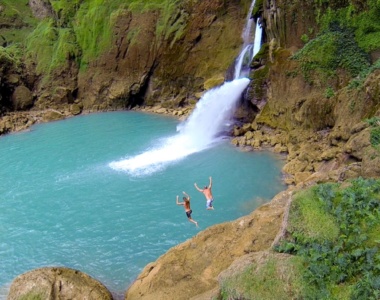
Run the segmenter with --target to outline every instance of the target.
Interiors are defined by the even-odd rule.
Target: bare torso
[[[204,188],[206,189],[202,189],[204,190],[202,191],[205,196],[207,200],[209,200],[213,199],[212,192],[211,194],[211,189],[209,188]]]
[[[185,200],[184,205],[185,211],[189,211],[190,209],[190,202],[186,201]]]

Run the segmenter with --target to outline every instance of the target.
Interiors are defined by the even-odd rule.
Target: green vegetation
[[[263,8],[263,0],[256,0],[252,11],[252,16],[253,18],[257,18],[262,14],[264,9]]]
[[[367,68],[363,69],[358,75],[356,78],[352,79],[348,86],[351,89],[356,88],[360,88],[364,82],[367,77],[373,72],[378,69],[380,69],[380,60],[379,58],[376,62]]]
[[[64,0],[55,0],[45,1],[51,3],[53,17],[39,21],[33,18],[27,0],[4,0],[4,10],[1,16],[11,23],[17,18],[22,21],[21,25],[26,29],[3,30],[2,34],[8,42],[19,42],[21,46],[26,46],[25,54],[28,62],[32,60],[37,62],[37,74],[47,74],[64,65],[68,58],[75,59],[83,69],[91,60],[95,59],[111,47],[113,35],[113,28],[119,15],[128,11],[139,13],[152,10],[160,11],[160,17],[156,27],[157,37],[170,40],[173,45],[183,35],[186,22],[186,14],[174,14],[179,4],[179,0],[159,0],[153,1],[131,0],[127,1],[121,0],[108,1],[102,0],[91,0],[87,1],[77,0],[68,1]],[[128,40],[132,43],[138,39],[139,30],[128,32]],[[171,20],[175,16],[175,20]]]
[[[277,257],[272,254],[267,258],[266,257],[262,263],[253,263],[240,273],[226,279],[221,283],[221,299],[279,299],[284,300],[296,299],[297,295],[301,294],[302,288],[301,283],[298,279],[302,273],[302,259],[298,257]]]
[[[117,4],[122,4],[112,0],[113,5],[106,3],[102,0],[91,0],[93,1],[88,1],[82,4],[77,12],[73,21],[74,25],[74,31],[76,35],[78,43],[82,52],[81,62],[85,65],[89,63],[89,61],[93,60],[110,47],[112,40],[112,29],[113,23],[111,22],[113,13],[119,8]]]
[[[35,292],[31,292],[29,293],[28,293],[24,295],[19,298],[21,300],[42,300],[46,298],[47,297],[43,294],[40,294]]]
[[[328,87],[325,92],[325,97],[328,99],[334,97],[335,94],[333,88],[329,87]]]
[[[338,226],[335,222],[335,219],[324,212],[327,210],[326,203],[313,199],[314,194],[314,190],[306,190],[296,195],[293,202],[291,220],[288,230],[292,232],[296,231],[309,238],[320,242],[327,240],[334,241],[338,238],[339,230]]]
[[[357,76],[363,69],[367,69],[370,64],[368,55],[363,50],[359,48],[351,32],[338,26],[331,26],[330,30],[326,31],[319,35],[314,39],[310,41],[299,51],[291,58],[299,61],[301,70],[306,80],[311,81],[311,75],[315,72],[321,75],[325,79],[335,75],[337,69],[341,69],[345,70],[353,77]]]
[[[73,31],[69,28],[55,28],[53,19],[45,19],[39,23],[37,27],[29,37],[28,37],[26,45],[26,56],[27,60],[37,61],[37,66],[36,70],[38,74],[46,73],[48,74],[56,68],[64,65],[70,57],[79,57],[79,49]]]
[[[20,61],[21,53],[21,49],[16,45],[12,45],[8,47],[1,47],[0,45],[0,74],[6,69],[11,66],[16,67],[16,68],[21,66],[21,59]]]
[[[331,183],[321,184],[295,194],[291,205],[286,238],[275,247],[275,252],[270,252],[261,257],[257,257],[253,263],[240,272],[224,279],[221,284],[221,299],[347,299],[380,299],[380,253],[379,249],[380,215],[380,180],[358,178],[344,184]],[[380,120],[371,120],[371,124]],[[287,253],[287,255],[276,253]]]
[[[253,92],[255,97],[260,98],[264,96],[265,92],[265,83],[268,78],[269,72],[269,65],[267,64],[262,65],[262,61],[268,61],[269,51],[269,43],[264,43],[259,50],[252,60],[250,67],[253,71],[250,72],[250,79],[252,79],[251,83]],[[261,66],[258,69],[257,66]],[[247,63],[246,61],[242,64]]]
[[[152,10],[160,11],[160,17],[156,26],[157,37],[171,40],[172,45],[183,35],[186,23],[186,13],[175,13],[179,5],[180,0],[159,0],[153,1],[131,0],[115,0],[111,1],[99,0],[82,1],[78,0],[69,1],[61,0],[51,0],[54,16],[40,22],[27,40],[27,56],[37,60],[37,71],[41,74],[48,73],[61,66],[68,57],[75,58],[82,68],[86,67],[91,60],[95,59],[111,47],[113,36],[113,28],[118,16],[129,11],[140,13]],[[128,40],[132,43],[138,39],[139,30],[128,32]]]
[[[30,9],[28,5],[28,0],[2,0],[0,4],[3,10],[1,11],[0,18],[0,22],[2,23],[1,34],[3,41],[10,45],[15,44],[19,44],[23,43],[26,37],[31,33],[38,22],[38,20],[34,18]]]
[[[370,65],[369,53],[380,48],[380,2],[376,0],[358,1],[354,0],[340,1],[315,0],[314,2],[317,13],[317,21],[320,26],[320,34],[314,39],[310,40],[307,34],[302,35],[301,40],[305,43],[305,47],[293,56],[293,58],[300,61],[300,68],[305,79],[311,83],[314,74],[325,81],[335,75],[337,69],[343,69],[349,73],[353,79],[349,86],[351,88],[359,87],[369,73],[379,67],[378,63],[373,66]]]
[[[250,78],[251,76],[252,81],[252,85],[255,97],[260,98],[262,98],[265,94],[265,83],[268,78],[269,71],[269,67],[270,66],[266,65],[262,68],[258,69],[251,73]]]
[[[301,38],[302,42],[306,44],[308,42],[309,42],[310,39],[308,35],[304,34],[301,36]]]
[[[289,220],[289,236],[275,250],[292,254],[303,258],[305,266],[302,279],[308,288],[303,291],[302,299],[380,299],[380,258],[378,233],[380,229],[380,180],[356,178],[349,186],[343,188],[336,184],[322,184],[299,194],[293,199]]]
[[[50,0],[50,2],[55,14],[56,23],[57,27],[70,27],[70,24],[72,20],[75,16],[76,12],[80,7],[82,0],[73,0],[69,1],[63,0]]]
[[[4,74],[8,74],[7,73],[9,69],[16,70],[22,66],[20,58],[22,53],[20,48],[16,45],[11,45],[13,46],[5,47],[1,47],[0,45],[0,83],[3,87],[4,85],[5,78]],[[0,92],[0,117],[4,111],[4,110],[9,104],[6,97],[4,97]]]
[[[370,126],[371,127],[370,132],[370,141],[372,146],[377,149],[380,150],[380,117],[374,117],[372,118],[367,120],[367,122]]]
[[[329,7],[325,13],[321,15],[319,20],[323,30],[327,30],[333,23],[339,24],[340,27],[349,29],[354,33],[356,42],[358,43],[359,47],[367,52],[380,48],[380,2],[375,0],[360,1],[351,0],[347,1],[348,5],[335,9]]]

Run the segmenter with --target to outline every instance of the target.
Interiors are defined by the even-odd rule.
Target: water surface
[[[190,238],[211,225],[235,219],[249,213],[283,189],[280,172],[282,162],[274,154],[262,152],[241,152],[232,146],[227,139],[222,139],[208,148],[143,172],[111,168],[114,163],[127,160],[162,146],[162,142],[177,134],[178,120],[168,117],[129,111],[104,113],[80,116],[71,119],[33,126],[31,131],[4,136],[0,141],[0,286],[7,286],[17,275],[38,267],[49,266],[64,266],[81,270],[104,283],[113,293],[122,294],[147,263],[154,261],[168,249]],[[183,208],[175,204],[175,195],[181,195],[184,190],[192,197],[193,218],[199,222],[199,228],[187,221]],[[194,189],[194,181],[200,186],[208,184],[208,176],[213,177],[214,211],[206,211],[203,195]]]

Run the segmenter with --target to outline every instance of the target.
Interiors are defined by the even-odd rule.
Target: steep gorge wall
[[[158,35],[157,25],[160,21],[160,14],[154,11],[143,13],[127,12],[119,15],[114,29],[115,35],[115,43],[109,51],[90,64],[85,72],[79,73],[78,88],[78,97],[83,103],[85,109],[106,109],[112,107],[130,107],[135,105],[161,103],[174,107],[180,105],[188,104],[190,100],[196,100],[194,94],[204,90],[204,82],[213,77],[218,77],[221,82],[228,67],[234,60],[241,46],[241,38],[240,33],[244,25],[245,7],[238,1],[184,1],[169,19],[171,26]],[[127,38],[132,31],[136,33],[133,38]]]
[[[34,53],[29,47],[27,53],[19,63],[9,60],[10,66],[1,72],[3,101],[0,106],[7,115],[0,125],[0,134],[28,127],[35,122],[65,117],[91,111],[102,111],[128,108],[143,104],[152,105],[158,104],[170,107],[184,106],[190,103],[194,104],[198,99],[198,95],[211,86],[222,83],[227,69],[234,61],[240,50],[242,43],[241,35],[250,1],[229,0],[165,2],[169,7],[143,10],[122,8],[113,11],[112,15],[101,21],[112,22],[111,43],[107,48],[101,49],[98,56],[83,63],[88,50],[79,48],[83,43],[75,39],[75,25],[73,20],[68,19],[67,13],[75,15],[71,8],[53,9],[53,4],[43,0],[33,0],[28,3],[37,18],[41,18],[44,28],[33,42],[37,46]],[[21,106],[16,103],[24,103],[20,96],[16,98],[18,86],[24,86],[29,92],[29,101]],[[60,48],[60,38],[66,35],[65,46]],[[57,64],[56,58],[63,53],[65,60]],[[95,30],[90,23],[87,32]],[[43,113],[48,110],[54,110],[54,113]],[[18,119],[19,114],[27,120]],[[48,40],[40,40],[39,35]],[[47,47],[41,47],[42,43],[46,43]],[[27,111],[33,111],[32,115],[28,115]],[[82,15],[87,10],[81,10]],[[91,22],[91,18],[84,21]],[[41,71],[43,65],[45,71]]]

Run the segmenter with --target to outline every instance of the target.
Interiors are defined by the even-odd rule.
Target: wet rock
[[[70,107],[70,111],[73,115],[77,115],[81,113],[82,111],[82,109],[80,105],[76,104],[72,104]]]

